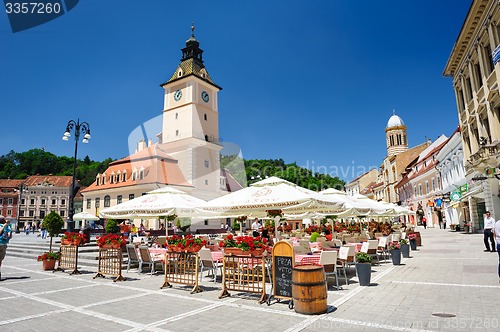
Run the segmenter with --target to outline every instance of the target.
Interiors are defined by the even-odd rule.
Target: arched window
[[[205,112],[204,116],[204,120],[207,121],[207,115]]]
[[[107,194],[104,198],[104,207],[110,207],[110,196],[108,195]]]

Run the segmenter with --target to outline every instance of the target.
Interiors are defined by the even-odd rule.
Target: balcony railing
[[[496,158],[500,151],[500,141],[496,141],[489,144],[480,146],[479,150],[470,156],[469,161],[473,168],[482,164],[492,167],[497,167],[497,160]]]

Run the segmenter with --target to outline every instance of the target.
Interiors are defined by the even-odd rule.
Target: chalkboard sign
[[[291,256],[274,256],[273,266],[274,278],[275,283],[274,286],[274,292],[275,296],[285,298],[292,298],[292,270],[293,264]]]
[[[268,299],[268,306],[272,298],[283,299],[292,299],[292,269],[294,265],[294,254],[292,245],[285,241],[278,241],[273,247],[272,255],[273,259],[272,264],[273,286],[271,295]]]

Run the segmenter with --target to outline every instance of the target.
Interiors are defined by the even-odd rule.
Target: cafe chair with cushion
[[[152,275],[156,273],[155,269],[155,265],[160,262],[163,266],[163,261],[162,257],[155,257],[150,255],[149,248],[146,246],[139,246],[138,248],[139,252],[139,256],[140,260],[139,265],[139,272],[142,272],[143,268],[143,265],[149,265],[151,274]]]
[[[378,245],[377,252],[378,255],[383,257],[384,261],[385,262],[389,253],[387,249],[388,239],[388,237],[380,237],[378,241]]]
[[[127,270],[127,272],[129,272],[131,264],[140,264],[140,260],[135,247],[133,244],[127,244],[126,246],[126,250],[128,255]],[[138,272],[139,274],[139,270],[138,268]]]
[[[338,254],[337,251],[322,251],[320,257],[319,264],[324,266],[326,276],[335,276],[336,282],[336,290],[340,290],[338,278],[339,278],[337,266],[337,258]],[[345,274],[345,277],[346,283],[347,285],[347,278]],[[344,272],[345,273],[345,269]]]
[[[365,253],[369,255],[373,258],[377,258],[377,262],[380,266],[380,262],[378,258],[378,253],[377,253],[379,241],[377,240],[370,240],[368,241],[363,243],[362,247],[360,251],[360,252]]]
[[[222,263],[214,262],[212,256],[210,249],[206,248],[202,248],[199,252],[200,266],[201,266],[200,273],[200,283],[202,280],[202,275],[204,271],[211,271],[213,276],[213,281],[216,282],[217,274],[217,270],[221,268],[221,276],[222,274]]]
[[[349,266],[355,266],[355,247],[353,246],[341,246],[338,253],[338,260],[341,264],[346,274],[346,269],[351,267]],[[356,270],[354,267],[354,272],[356,276]]]

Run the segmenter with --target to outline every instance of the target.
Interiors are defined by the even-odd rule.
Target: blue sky
[[[386,154],[384,129],[394,108],[407,124],[410,147],[429,139],[435,140],[440,134],[450,135],[459,125],[451,79],[441,75],[471,3],[471,0],[353,1],[349,0],[301,1],[164,1],[84,0],[64,16],[32,29],[12,34],[5,11],[0,11],[0,106],[2,121],[0,156],[12,150],[20,152],[35,148],[43,148],[58,155],[73,156],[74,143],[61,140],[67,121],[78,118],[91,124],[92,137],[89,145],[79,145],[78,157],[99,160],[109,157],[116,159],[129,155],[127,137],[139,125],[161,114],[163,106],[163,90],[159,85],[170,77],[179,63],[182,48],[189,37],[191,22],[195,21],[195,35],[204,51],[205,65],[215,83],[224,88],[219,94],[219,118],[220,136],[224,141],[238,144],[245,159],[279,158],[350,180],[371,166],[379,166]]]

